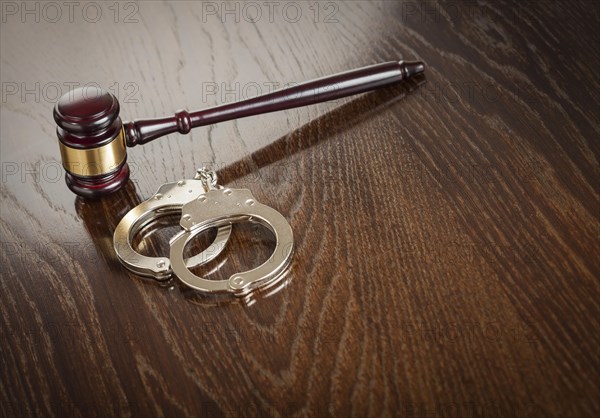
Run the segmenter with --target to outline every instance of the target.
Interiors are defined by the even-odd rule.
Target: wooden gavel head
[[[175,132],[186,134],[193,128],[244,117],[319,103],[365,92],[389,85],[422,73],[425,69],[422,62],[391,61],[386,63],[366,67],[311,81],[256,97],[190,113],[184,110],[177,111],[173,116],[144,120],[139,120],[123,123],[119,116],[119,103],[113,94],[92,86],[75,89],[61,97],[54,108],[54,118],[58,126],[57,132],[67,185],[76,194],[89,198],[96,198],[118,190],[127,182],[129,175],[125,148],[136,146]]]
[[[89,198],[96,198],[117,190],[127,182],[129,174],[123,125],[119,115],[119,104],[115,96],[96,87],[88,86],[70,91],[61,97],[54,108],[54,118],[57,124],[57,134],[67,184],[72,191],[81,196]]]

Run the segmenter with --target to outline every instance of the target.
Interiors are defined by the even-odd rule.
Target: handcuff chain
[[[203,181],[202,182],[206,192],[212,189],[216,189],[218,180],[217,176],[216,171],[212,170],[211,170],[204,167],[197,169],[194,179]]]

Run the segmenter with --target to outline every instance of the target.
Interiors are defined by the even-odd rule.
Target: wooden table
[[[599,2],[491,2],[479,5],[469,2],[218,2],[26,3],[2,1],[1,48],[2,107],[1,112],[1,312],[0,403],[3,416],[230,416],[591,417],[600,414],[599,169]],[[112,250],[112,232],[123,215],[165,183],[191,177],[203,164],[217,169],[222,185],[250,188],[259,201],[280,210],[294,229],[296,250],[285,287],[271,295],[260,294],[249,303],[217,303],[185,290],[176,279],[161,285],[126,272]],[[95,84],[111,91],[120,99],[123,119],[169,115],[178,108],[197,109],[244,98],[319,76],[399,58],[426,61],[426,83],[399,86],[348,99],[200,128],[185,136],[174,135],[128,151],[132,177],[126,188],[100,201],[77,200],[64,183],[52,112],[57,96],[77,86]],[[262,228],[239,226],[214,278],[257,265],[267,257],[274,241]],[[137,244],[148,255],[166,254],[177,218],[150,229]]]

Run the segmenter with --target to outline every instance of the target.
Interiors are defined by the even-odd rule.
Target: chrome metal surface
[[[113,241],[115,251],[120,262],[128,269],[136,274],[161,280],[167,279],[172,275],[171,264],[167,257],[151,257],[140,254],[132,247],[132,241],[136,234],[147,225],[160,217],[180,213],[183,205],[191,200],[216,187],[216,174],[199,169],[195,178],[162,185],[154,195],[131,210],[122,218],[114,232]],[[190,268],[201,265],[214,259],[223,249],[229,238],[231,231],[231,226],[227,225],[220,228],[212,244],[204,251],[185,260],[185,265]]]
[[[208,293],[231,293],[237,296],[243,296],[256,289],[271,286],[282,276],[291,260],[293,252],[293,235],[291,227],[285,218],[273,208],[259,203],[247,189],[226,189],[214,189],[185,204],[182,209],[181,226],[186,230],[172,238],[170,252],[171,268],[183,283],[196,290]],[[234,274],[225,280],[208,280],[197,276],[190,272],[183,257],[185,246],[196,235],[213,227],[224,227],[235,223],[248,221],[260,223],[269,229],[275,235],[276,243],[274,252],[266,262],[251,270]]]

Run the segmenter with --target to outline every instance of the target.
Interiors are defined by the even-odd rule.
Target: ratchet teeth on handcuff
[[[114,245],[118,258],[124,266],[135,273],[160,279],[169,278],[173,272],[185,285],[202,293],[228,293],[238,296],[243,296],[255,290],[268,288],[284,276],[293,254],[293,232],[287,220],[276,210],[257,201],[249,190],[224,188],[217,185],[216,172],[203,169],[198,170],[194,180],[184,180],[163,185],[154,196],[134,208],[121,221],[114,233]],[[261,224],[266,227],[274,234],[276,241],[274,252],[265,263],[251,270],[234,274],[223,280],[208,280],[192,273],[189,269],[204,264],[213,259],[221,253],[230,236],[232,224],[242,222],[253,222]],[[143,256],[135,251],[131,245],[131,240],[144,226],[161,216],[181,212],[180,226],[184,229],[171,239],[169,259]],[[213,227],[218,228],[218,233],[211,247],[196,256],[184,259],[183,255],[185,247],[195,236]]]

